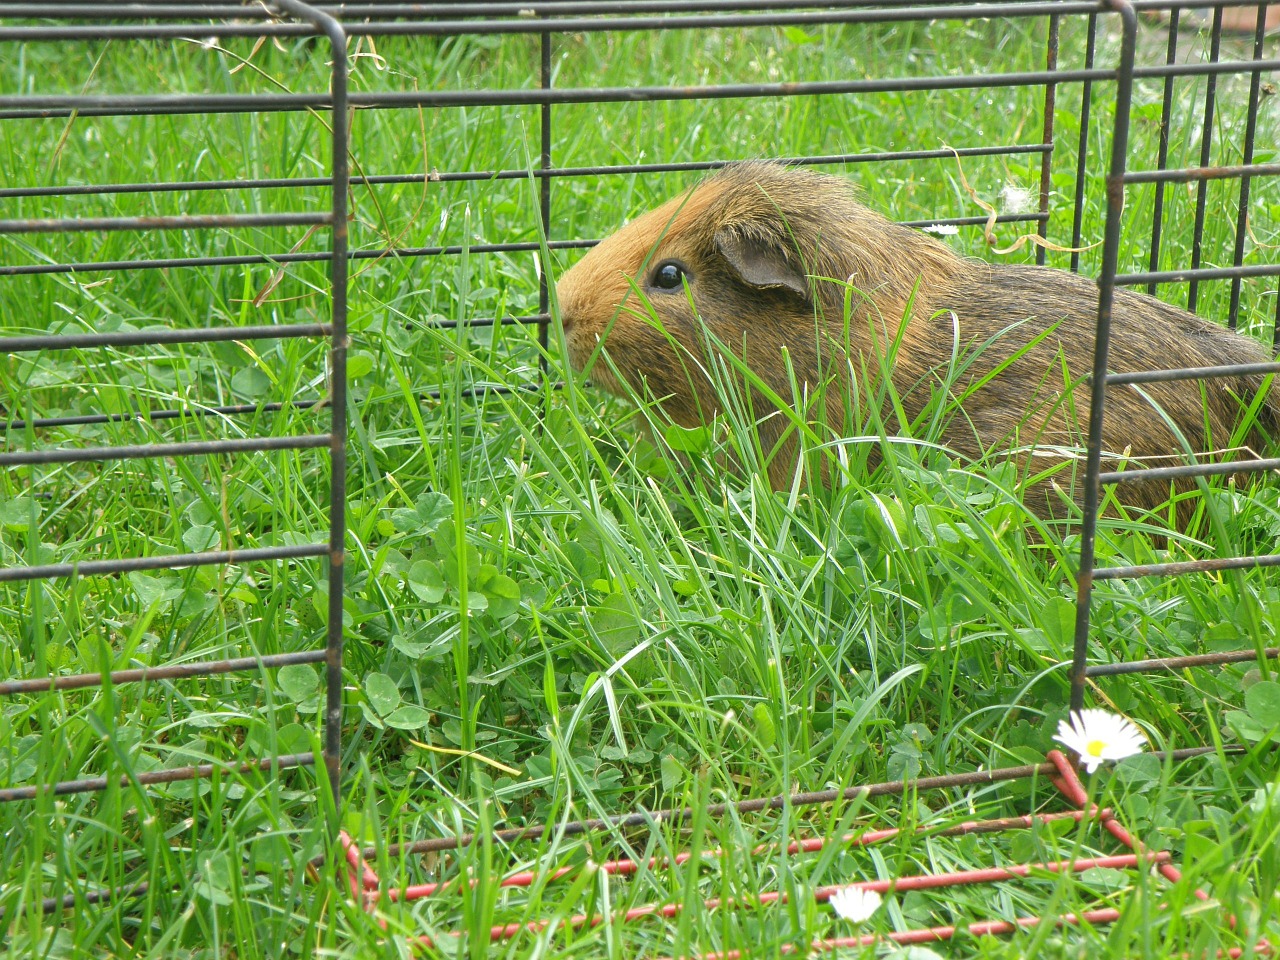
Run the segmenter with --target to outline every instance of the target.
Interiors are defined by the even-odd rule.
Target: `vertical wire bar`
[[[1272,355],[1280,354],[1280,283],[1278,283],[1276,293],[1276,306],[1273,324],[1273,332]]]
[[[1174,93],[1175,77],[1171,74],[1165,78],[1163,96],[1156,168],[1161,171],[1167,168]],[[1164,209],[1167,185],[1163,183],[1155,183],[1155,189],[1149,267],[1151,273],[1159,270]],[[1177,63],[1180,9],[1175,7],[1169,11],[1169,33],[1165,65],[1172,66]],[[1154,296],[1157,292],[1158,284],[1153,281],[1147,284],[1147,294]]]
[[[332,425],[331,429],[330,552],[326,673],[327,677],[325,747],[325,763],[336,810],[340,819],[341,787],[340,757],[343,689],[343,623],[346,473],[347,395],[347,297],[348,241],[347,200],[349,175],[348,156],[347,51],[345,34],[334,20],[333,47],[333,175],[332,346]]]
[[[330,350],[332,411],[330,435],[331,482],[329,509],[328,623],[326,649],[326,704],[323,759],[334,804],[335,824],[340,822],[341,782],[341,733],[343,686],[343,618],[346,470],[348,220],[347,209],[349,182],[348,142],[349,138],[347,38],[339,21],[297,0],[275,0],[278,6],[317,25],[329,39],[332,52],[331,94],[332,172],[331,346]]]
[[[1041,157],[1041,173],[1038,212],[1042,215],[1036,231],[1041,240],[1047,240],[1048,228],[1049,196],[1051,187],[1052,159],[1054,140],[1054,118],[1056,106],[1056,83],[1046,83],[1045,94],[1042,143],[1046,148]],[[1058,66],[1060,18],[1056,13],[1048,17],[1048,34],[1046,56],[1046,71],[1056,71]],[[1036,264],[1045,266],[1047,249],[1042,245],[1036,245]]]
[[[1080,254],[1078,248],[1083,246],[1082,235],[1085,190],[1092,89],[1092,80],[1085,80],[1081,87],[1080,130],[1077,151],[1077,161],[1072,238],[1071,247],[1077,248],[1071,255],[1070,272],[1079,272]],[[1088,20],[1088,32],[1085,65],[1085,69],[1093,69],[1096,53],[1097,13],[1090,13]]]
[[[1248,112],[1246,121],[1245,140],[1241,163],[1246,166],[1253,164],[1256,131],[1261,85],[1261,71],[1256,69],[1251,73]],[[1246,174],[1241,178],[1232,266],[1242,266],[1244,257],[1244,244],[1247,233],[1250,195],[1251,191],[1251,178]],[[1242,278],[1238,276],[1231,280],[1228,326],[1232,329],[1238,328],[1242,283]],[[1255,62],[1263,58],[1267,7],[1259,5],[1254,39],[1253,58]]]
[[[540,109],[540,137],[541,141],[540,168],[544,173],[540,178],[540,212],[543,235],[549,242],[551,221],[551,178],[552,122],[551,103],[544,103]],[[540,77],[542,90],[550,90],[552,81],[552,34],[544,31],[541,35],[541,56]],[[550,263],[544,263],[539,273],[539,314],[548,315],[550,311],[549,278]],[[541,348],[539,365],[544,381],[548,372],[549,321],[541,321],[539,325],[538,339]],[[535,256],[542,256],[539,251]]]
[[[1211,73],[1206,77],[1206,84],[1200,157],[1199,161],[1201,168],[1209,167],[1212,159],[1213,126],[1215,109],[1217,76]],[[1200,267],[1202,258],[1203,234],[1207,203],[1208,183],[1202,180],[1197,183],[1196,203],[1191,264],[1192,271]],[[1216,63],[1220,58],[1220,46],[1222,26],[1223,7],[1214,7],[1211,35],[1209,62]],[[1193,279],[1189,282],[1188,291],[1187,310],[1195,313],[1198,300],[1199,280]]]
[[[1120,59],[1116,79],[1116,102],[1111,157],[1106,189],[1107,206],[1101,266],[1092,382],[1079,568],[1077,575],[1077,605],[1073,655],[1070,676],[1071,689],[1070,708],[1073,712],[1082,709],[1086,679],[1091,600],[1100,489],[1102,431],[1111,322],[1123,206],[1136,40],[1136,15],[1128,0],[1107,0],[1108,6],[1121,17],[1123,30]]]

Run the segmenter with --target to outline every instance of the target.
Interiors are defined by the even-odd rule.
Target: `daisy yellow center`
[[[1086,751],[1088,755],[1097,757],[1101,756],[1105,746],[1103,741],[1095,739],[1089,742],[1086,747]]]

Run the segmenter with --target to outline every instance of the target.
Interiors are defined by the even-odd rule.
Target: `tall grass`
[[[1096,828],[953,838],[932,835],[955,822],[1054,807],[1055,790],[1039,782],[741,815],[506,846],[489,840],[441,857],[391,856],[390,842],[1041,761],[1064,705],[1077,540],[1028,516],[1010,464],[961,462],[941,442],[945,402],[900,437],[885,429],[886,380],[873,367],[844,424],[813,422],[802,411],[821,397],[783,396],[807,468],[830,479],[775,493],[752,466],[768,457],[750,423],[751,373],[727,359],[712,368],[727,415],[704,431],[674,431],[652,404],[620,404],[566,376],[557,337],[544,357],[531,328],[438,326],[437,320],[536,312],[537,273],[532,256],[469,254],[459,258],[361,260],[354,267],[344,827],[379,850],[373,864],[388,886],[448,879],[456,891],[365,915],[334,880],[320,785],[307,769],[3,805],[6,946],[17,955],[263,956],[403,953],[408,936],[432,936],[437,954],[486,954],[488,927],[669,902],[685,905],[674,917],[590,929],[527,931],[496,952],[628,956],[734,949],[771,953],[849,931],[810,896],[822,884],[1115,850]],[[1117,925],[958,942],[962,954],[1159,956],[1210,951],[1276,935],[1277,805],[1267,802],[1276,707],[1264,666],[1100,680],[1090,695],[1136,719],[1159,748],[1242,741],[1249,751],[1172,765],[1138,757],[1090,786],[1147,843],[1186,865],[1182,884],[1111,871],[893,897],[867,930],[1120,906]],[[23,469],[0,476],[0,560],[15,564],[289,543],[321,536],[328,468],[306,452]],[[300,562],[43,582],[0,592],[0,661],[7,676],[24,677],[313,648],[324,631],[324,580],[318,565]],[[1043,92],[1006,88],[834,98],[555,107],[553,156],[561,166],[968,146],[1038,139]],[[8,698],[0,715],[5,786],[258,758],[316,748],[322,688],[310,666],[276,672]],[[1041,69],[1045,24],[1020,21],[568,36],[555,46],[556,86],[734,82]],[[0,122],[0,178],[6,185],[324,175],[323,116],[258,115]],[[12,356],[0,369],[3,409],[11,418],[323,397],[323,345],[265,342]],[[5,333],[326,320],[323,266],[244,267],[5,278],[0,305]],[[321,48],[308,39],[263,44],[228,38],[213,44],[22,45],[0,63],[8,91],[307,91],[326,83]],[[1095,657],[1103,661],[1246,647],[1275,632],[1280,604],[1273,573],[1109,582],[1095,590]],[[539,240],[534,192],[527,180],[352,187],[357,248]],[[351,148],[360,174],[526,167],[537,150],[536,109],[357,112]],[[359,89],[535,85],[536,38],[361,41],[352,74]],[[1105,523],[1098,555],[1108,566],[1270,548],[1280,526],[1274,489],[1210,491],[1223,522],[1172,535],[1153,520]],[[6,263],[322,249],[322,238],[266,229],[255,233],[65,236],[5,240]],[[324,202],[320,188],[4,201],[4,217],[305,209]],[[9,449],[303,432],[322,414],[290,407],[278,414],[114,423],[8,436]],[[691,183],[689,175],[556,179],[550,239],[598,236]],[[870,204],[902,220],[977,215],[954,159],[849,166]],[[1080,91],[1060,88],[1049,239],[1069,243]],[[894,842],[791,859],[756,847],[872,825],[905,828]],[[1036,189],[1039,169],[1032,158],[965,158],[963,177],[992,202],[1007,184]],[[1180,83],[1172,163],[1195,163],[1202,80]],[[1275,184],[1255,181],[1250,262],[1266,262],[1280,216]],[[623,882],[586,866],[625,854],[640,861],[719,848],[692,870],[648,869]],[[1167,186],[1166,263],[1188,262],[1194,197]],[[1212,263],[1230,259],[1232,188],[1213,185],[1204,246]],[[1151,193],[1131,193],[1124,269],[1145,266]],[[1235,162],[1241,86],[1222,81],[1217,161]],[[1139,85],[1134,164],[1151,162],[1158,87]],[[1247,280],[1242,325],[1269,336],[1275,288]],[[1106,157],[1108,90],[1095,92],[1089,156]],[[789,901],[769,908],[705,910],[703,899],[747,900],[780,889]],[[146,881],[143,897],[91,905],[83,892]],[[1081,23],[1064,21],[1063,66],[1081,61]],[[543,873],[529,890],[499,888],[494,879],[529,866]],[[1100,189],[1086,191],[1085,239],[1100,236]],[[1223,316],[1225,284],[1208,285],[1199,309]],[[74,893],[76,909],[42,916],[40,898]],[[992,256],[976,229],[954,239],[965,254]],[[1276,108],[1265,100],[1258,144],[1275,143]],[[519,382],[539,386],[507,394],[475,388]],[[558,866],[579,868],[558,885],[544,879]],[[574,254],[546,263],[554,279]]]

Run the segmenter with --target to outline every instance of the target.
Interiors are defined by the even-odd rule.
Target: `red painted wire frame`
[[[824,903],[833,893],[846,888],[855,888],[878,893],[988,883],[1024,877],[1036,870],[1052,872],[1074,871],[1079,872],[1095,867],[1122,868],[1136,866],[1139,861],[1167,859],[1169,854],[1155,852],[1144,855],[1132,854],[1072,861],[1058,861],[1033,864],[1022,864],[933,875],[927,874],[823,887],[814,891],[814,899]],[[787,903],[790,897],[784,892],[768,892],[747,900],[710,898],[702,902],[703,909],[753,908],[775,903]],[[681,903],[641,905],[614,916],[614,922],[630,922],[652,916],[669,919],[681,914],[685,905]],[[522,932],[541,933],[551,926],[552,921],[532,921],[493,927],[490,932],[491,941],[506,940]],[[559,922],[558,927],[565,929],[578,929],[600,925],[606,918],[601,915],[577,915]],[[434,941],[427,937],[420,937],[417,942],[423,946],[435,946]],[[703,954],[700,959],[718,958],[719,954]],[[880,939],[880,935],[871,935],[871,941]]]
[[[977,869],[943,874],[921,875],[822,887],[814,891],[815,901],[825,902],[838,890],[850,886],[879,893],[996,882],[1028,876],[1034,871],[1059,872],[1067,870],[1079,872],[1094,868],[1122,869],[1136,866],[1143,861],[1164,864],[1170,855],[1163,852],[1102,857]],[[875,934],[832,941],[832,947],[873,943],[883,937],[902,943],[922,942],[949,938],[959,928],[947,927],[897,932],[885,935]],[[347,844],[348,860],[354,868],[349,875],[351,894],[369,910],[378,904],[378,893],[361,890],[355,876],[360,875],[364,885],[377,884],[377,877],[360,858],[353,845]],[[651,915],[667,919],[679,914],[685,905],[676,904],[638,906],[614,917],[615,922],[631,922]],[[754,907],[787,902],[787,894],[778,892],[763,894],[748,901],[708,899],[701,905],[706,909]],[[492,943],[508,939],[522,932],[539,933],[547,929],[553,921],[535,921],[494,926],[489,933]],[[1016,924],[1005,921],[992,921],[971,925],[967,929],[977,935],[982,928],[991,927],[990,932],[1012,932],[1019,925],[1038,922],[1040,918],[1029,918]],[[601,915],[576,915],[558,923],[565,930],[599,926],[606,918]],[[703,955],[703,960],[731,958],[737,953]],[[430,937],[420,937],[417,944],[428,947],[436,945]],[[566,868],[555,872],[550,879],[554,880],[577,868]],[[1109,912],[1092,911],[1084,916]],[[1008,930],[997,931],[998,926]],[[411,899],[406,891],[405,900]]]
[[[1050,778],[1052,783],[1074,804],[1087,811],[1090,806],[1086,791],[1067,758],[1057,751],[1051,751],[1047,758],[1059,769],[1059,776]],[[1099,811],[1098,818],[1104,828],[1123,844],[1136,853],[1141,853],[1141,843],[1135,840],[1124,826],[1116,821],[1109,810]],[[1158,865],[1158,871],[1171,882],[1179,882],[1182,878],[1181,871],[1171,863],[1166,862]],[[1270,942],[1263,938],[1254,947],[1256,953],[1269,954],[1271,950]],[[1194,894],[1200,901],[1209,901],[1208,893],[1199,888],[1194,888]],[[1227,921],[1232,928],[1236,928],[1236,917],[1230,916]],[[1240,950],[1227,951],[1226,956],[1239,956]]]
[[[1060,752],[1055,750],[1048,753],[1048,759],[1058,767],[1059,775],[1050,779],[1068,800],[1084,811],[1092,807],[1082,784],[1069,762]],[[1141,844],[1135,841],[1126,828],[1116,820],[1109,810],[1099,811],[1097,818],[1103,827],[1125,846],[1136,853],[1141,851]],[[1163,876],[1175,883],[1181,880],[1181,872],[1170,863],[1161,863],[1158,868]],[[1210,897],[1198,887],[1194,892],[1196,897],[1204,902]]]
[[[914,832],[924,838],[1000,832],[1015,829],[1028,829],[1035,825],[1065,819],[1081,820],[1085,815],[1082,810],[980,821],[967,821],[944,829],[921,828]],[[903,831],[899,827],[846,834],[836,838],[818,837],[791,842],[784,850],[789,857],[802,852],[816,852],[833,843],[851,846],[869,846],[895,838]],[[414,885],[386,890],[386,897],[393,902],[414,900],[442,893],[459,885],[457,879],[439,882]],[[365,892],[377,891],[380,881],[376,874],[361,862],[357,846],[347,838],[344,842],[347,859],[354,870],[361,871]],[[598,869],[610,875],[630,876],[640,872],[640,864],[630,859],[617,859],[598,864]],[[538,871],[529,870],[510,874],[499,883],[499,887],[529,887],[540,875]],[[693,858],[691,853],[681,853],[672,858],[651,858],[645,864],[650,871],[681,866]],[[558,868],[547,877],[548,881],[555,881],[582,868],[578,866]],[[777,852],[778,844],[764,844],[752,849],[753,857]],[[717,859],[726,852],[721,848],[713,848],[700,853],[703,860]],[[479,882],[473,879],[467,884],[473,887]],[[1101,814],[1111,814],[1109,808]]]
[[[942,888],[964,884],[988,883],[1028,876],[1034,871],[1079,872],[1096,867],[1125,868],[1151,862],[1171,883],[1182,879],[1167,853],[1146,851],[1114,816],[1112,810],[1090,804],[1085,790],[1068,759],[1057,750],[1047,756],[1058,772],[1051,780],[1064,797],[1080,809],[1071,812],[965,823],[936,833],[940,835],[1024,828],[1058,819],[1095,820],[1131,852],[1123,855],[979,869],[943,874],[926,874],[818,888],[814,893],[815,901],[824,902],[839,889],[850,887],[879,892]],[[815,941],[810,946],[815,951],[868,945],[883,940],[904,944],[949,940],[962,930],[973,936],[1006,934],[1047,921],[1036,916],[1010,921],[980,921],[963,927],[943,926]],[[344,834],[342,839],[349,867],[348,880],[352,897],[370,912],[380,903],[379,878],[362,857],[359,846]],[[817,850],[831,841],[866,846],[899,836],[901,829],[888,829],[843,836],[837,841],[823,837],[788,844],[787,854]],[[1108,924],[1120,916],[1113,907],[1054,917],[1054,925]],[[615,922],[628,922],[648,916],[673,917],[683,909],[683,904],[638,906],[611,918]],[[786,893],[769,893],[743,901],[709,899],[702,902],[705,909],[748,907],[787,901]],[[389,901],[421,899],[458,885],[453,882],[417,885],[386,893]],[[523,932],[544,932],[553,921],[535,921],[494,926],[489,933],[495,943]],[[557,923],[567,930],[598,926],[608,918],[600,915],[578,915]],[[640,870],[635,860],[614,860],[598,866],[609,874],[630,875]],[[525,870],[502,880],[502,886],[528,886],[538,874]],[[669,860],[650,859],[649,868],[676,867],[692,858],[686,853]],[[737,960],[740,952],[705,954],[701,960]],[[552,882],[581,868],[559,868],[548,877]],[[1270,953],[1270,944],[1264,939],[1253,948],[1258,953]],[[1234,947],[1219,954],[1234,958],[1244,951]],[[418,946],[434,946],[430,937],[417,938]],[[759,853],[777,848],[766,844],[752,852]],[[1194,895],[1208,901],[1208,895],[1198,888]],[[712,850],[703,856],[719,856],[724,851]],[[988,824],[999,824],[998,829],[989,829]]]
[[[950,925],[881,934],[872,934],[817,940],[809,945],[809,952],[827,952],[845,948],[863,947],[886,941],[906,945],[949,940],[959,933],[966,933],[972,936],[1004,935],[1036,926],[1044,920],[1039,917],[1027,917],[1012,921],[984,921],[974,923],[962,928]],[[1099,925],[1110,923],[1119,918],[1119,911],[1114,908],[1101,908],[1074,914],[1068,913],[1052,920],[1054,926]],[[701,955],[697,960],[737,960],[750,955],[740,951],[728,951],[719,953]],[[1234,947],[1218,951],[1217,957],[1237,960],[1246,953],[1245,948]],[[796,952],[796,946],[788,943],[780,945],[779,952],[786,955]],[[1265,941],[1254,948],[1254,955],[1270,953]]]

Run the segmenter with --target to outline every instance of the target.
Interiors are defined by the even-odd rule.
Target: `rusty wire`
[[[1213,558],[1127,567],[1096,567],[1094,549],[1100,488],[1131,479],[1174,478],[1277,468],[1277,459],[1103,472],[1099,436],[1108,386],[1279,371],[1276,363],[1115,375],[1106,368],[1110,298],[1117,287],[1187,282],[1193,303],[1200,282],[1225,278],[1234,284],[1229,324],[1236,325],[1243,278],[1280,275],[1280,264],[1244,264],[1243,241],[1250,179],[1280,173],[1280,163],[1253,164],[1261,73],[1280,69],[1280,61],[1263,58],[1260,25],[1252,60],[1220,61],[1218,16],[1208,63],[1177,62],[1177,12],[1202,0],[1122,0],[920,5],[912,0],[830,2],[819,12],[806,3],[757,0],[625,0],[617,3],[331,4],[276,0],[273,12],[257,5],[181,4],[8,4],[3,16],[86,21],[55,25],[0,25],[0,44],[41,40],[75,41],[108,37],[152,41],[197,36],[328,36],[334,66],[330,91],[272,95],[90,96],[0,95],[0,120],[15,118],[316,110],[329,112],[333,123],[333,171],[325,177],[1,188],[0,198],[330,187],[329,210],[260,215],[0,221],[0,233],[229,228],[270,225],[328,225],[334,239],[329,251],[65,263],[0,264],[0,276],[95,273],[257,264],[328,263],[334,297],[330,323],[129,333],[67,333],[0,338],[5,352],[295,337],[329,338],[330,394],[278,404],[204,406],[79,417],[0,420],[0,435],[63,425],[269,412],[330,407],[331,428],[315,435],[96,448],[23,450],[0,454],[0,466],[309,448],[328,451],[331,469],[329,541],[325,544],[131,558],[0,569],[0,581],[107,574],[183,566],[329,558],[329,625],[326,646],[318,650],[4,682],[0,696],[90,688],[106,683],[158,682],[316,662],[327,664],[324,766],[333,797],[340,799],[343,527],[346,459],[345,380],[347,270],[350,262],[385,257],[449,257],[464,251],[453,245],[351,251],[346,242],[348,186],[537,178],[540,220],[551,250],[588,248],[597,240],[555,236],[550,214],[553,185],[563,179],[713,169],[725,161],[556,167],[552,150],[552,118],[555,105],[822,96],[1014,86],[1045,88],[1044,129],[1039,141],[961,148],[958,156],[1038,156],[1042,172],[1038,211],[998,218],[1047,228],[1054,104],[1061,85],[1079,84],[1086,110],[1095,85],[1114,89],[1115,111],[1098,325],[1098,360],[1092,380],[1089,446],[1070,706],[1081,707],[1088,678],[1209,666],[1280,655],[1277,648],[1091,664],[1089,602],[1097,580],[1202,573],[1280,563],[1280,556]],[[1044,17],[1051,23],[1045,70],[1005,74],[682,87],[559,89],[552,85],[551,53],[556,37],[568,32],[681,29],[956,19],[975,17]],[[382,171],[350,181],[347,146],[348,107],[394,110],[423,107],[443,110],[482,105],[530,105],[540,108],[540,153],[534,170],[460,170],[429,174]],[[531,89],[347,93],[345,52],[347,36],[499,34],[533,34],[541,40],[538,84]],[[1153,170],[1128,171],[1125,147],[1133,80],[1163,80],[1165,85],[1164,118],[1170,117],[1172,82],[1179,77],[1207,76],[1203,143],[1211,142],[1215,78],[1248,74],[1252,96],[1239,164],[1211,167],[1207,151],[1195,167],[1167,169],[1167,140]],[[1149,270],[1125,274],[1117,272],[1120,214],[1127,185],[1187,183],[1198,189],[1197,245],[1187,269],[1159,270],[1163,193],[1158,189]],[[704,812],[712,816],[1023,779],[1048,776],[1083,811],[1069,765],[1053,754],[1044,764],[713,805]],[[1241,185],[1236,248],[1231,266],[1203,266],[1199,245],[1207,181],[1238,180]],[[689,820],[693,811],[682,809],[492,832],[500,843]],[[1163,65],[1134,64],[1134,10],[1172,10],[1169,56]],[[1058,21],[1067,16],[1090,17],[1090,51],[1082,69],[1058,69]],[[544,347],[551,318],[547,278],[542,276],[537,310],[521,316],[451,318],[439,326],[535,325]],[[1117,14],[1125,25],[1121,59],[1115,67],[1096,66],[1093,45],[1098,18]],[[880,163],[947,155],[952,151],[903,150],[787,158],[794,163]],[[0,802],[94,789],[132,780],[106,777],[0,790]],[[389,857],[457,849],[476,837],[436,837],[382,848]],[[354,895],[369,904],[370,878],[363,860],[378,851],[347,845]],[[1079,246],[1089,123],[1083,113],[1076,169],[1075,246]],[[144,785],[208,776],[216,768],[209,764],[137,775],[131,782]],[[1054,815],[953,826],[940,832],[991,832],[1028,826]],[[307,754],[275,757],[234,769],[267,773],[316,762]],[[1099,818],[1131,852],[1124,865],[1137,867],[1144,859],[1108,811]],[[538,243],[471,245],[470,254],[536,251]],[[146,892],[146,883],[116,891],[88,891],[85,903]],[[1205,747],[1171,752],[1174,760],[1217,752]],[[494,384],[470,392],[510,392],[530,385]],[[983,216],[926,221],[960,225],[985,223]],[[979,932],[1009,932],[1020,924],[994,921]],[[955,933],[934,929],[913,935],[944,940]],[[1080,917],[1095,923],[1115,918],[1104,912]],[[1210,6],[1250,6],[1249,0],[1228,0]],[[902,890],[909,877],[886,882]]]
[[[332,111],[332,176],[316,181],[330,188],[329,200],[314,210],[249,214],[116,217],[0,219],[0,235],[139,233],[161,230],[203,231],[272,226],[328,227],[330,234],[330,319],[326,323],[113,332],[68,332],[0,338],[0,349],[7,354],[171,344],[199,344],[267,339],[309,338],[329,341],[326,397],[267,405],[193,406],[187,409],[22,420],[13,417],[9,407],[0,418],[0,435],[11,439],[10,449],[0,454],[0,466],[7,467],[234,454],[282,450],[318,450],[327,455],[331,477],[327,542],[262,548],[237,548],[170,555],[125,557],[0,568],[0,583],[71,577],[91,578],[137,571],[326,558],[330,609],[323,647],[296,652],[155,665],[115,671],[25,678],[0,682],[0,696],[84,689],[119,683],[171,682],[232,673],[259,672],[293,664],[324,662],[328,671],[324,747],[320,754],[289,754],[233,765],[209,763],[157,771],[106,775],[51,783],[0,788],[0,802],[25,801],[40,796],[102,791],[115,786],[137,788],[209,777],[217,773],[277,775],[280,770],[322,763],[335,800],[340,794],[342,618],[346,451],[346,249],[348,174],[345,33],[332,17],[298,0],[276,0],[280,21],[328,36],[333,64],[329,91],[319,95]],[[11,445],[26,432],[57,426],[196,416],[252,414],[289,408],[328,415],[328,429],[298,436],[247,436],[228,439],[87,447],[35,447],[15,450]],[[91,14],[73,5],[23,12],[22,4],[0,10],[3,18],[97,16],[134,20],[148,15],[146,6],[95,5]],[[114,28],[82,24],[56,28],[70,40],[91,40]],[[22,41],[29,28],[10,24],[0,20],[0,45]],[[165,269],[165,261],[139,260],[134,266]],[[55,187],[38,195],[59,196],[77,192]],[[59,265],[62,272],[76,273],[76,265]],[[110,899],[113,894],[98,892],[92,900]],[[186,15],[199,10],[198,5],[186,5]],[[56,909],[60,901],[48,901],[45,909]]]

